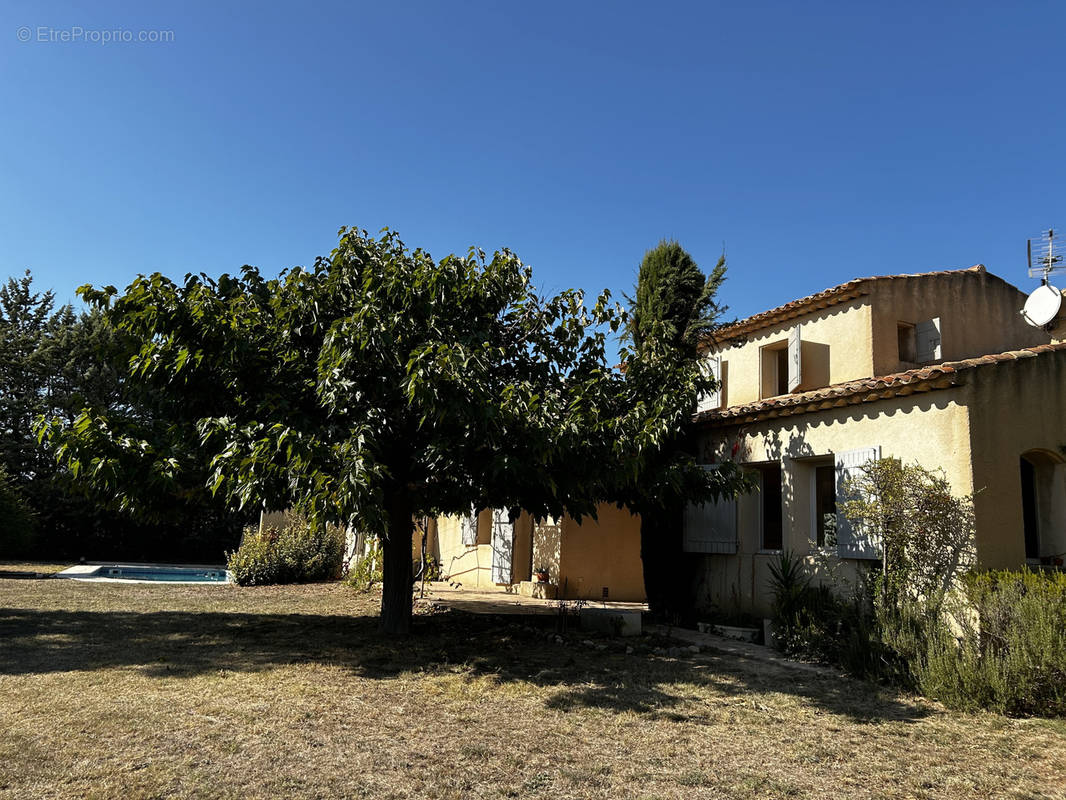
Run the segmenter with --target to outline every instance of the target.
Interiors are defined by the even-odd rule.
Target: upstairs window
[[[900,362],[913,363],[917,362],[916,349],[915,325],[904,322],[897,322],[897,329],[898,355]]]
[[[906,363],[928,363],[937,361],[942,359],[941,336],[941,319],[937,317],[914,324],[901,321],[897,322],[897,340],[899,361]]]
[[[720,357],[711,355],[705,358],[702,365],[715,379],[719,383],[716,390],[699,398],[697,405],[697,413],[721,408],[723,404],[724,390],[724,363]]]
[[[787,340],[764,346],[761,350],[761,398],[767,398],[787,394],[798,389],[803,380],[802,365],[802,345],[799,324],[790,331]]]

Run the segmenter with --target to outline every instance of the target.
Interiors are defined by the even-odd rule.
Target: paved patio
[[[440,604],[453,609],[478,614],[524,615],[535,614],[549,615],[559,613],[560,601],[525,597],[506,587],[469,589],[455,587],[444,581],[426,583],[423,602]],[[647,603],[607,601],[598,601],[582,601],[586,607],[647,611]],[[563,600],[568,609],[574,609],[579,601],[575,600]]]

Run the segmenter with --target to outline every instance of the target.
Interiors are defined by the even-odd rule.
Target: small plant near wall
[[[375,540],[365,554],[349,570],[344,579],[346,584],[360,591],[369,591],[382,583],[382,556],[379,543]]]

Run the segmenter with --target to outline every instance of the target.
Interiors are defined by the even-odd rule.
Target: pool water
[[[184,568],[172,567],[142,567],[120,566],[118,567],[100,567],[97,577],[116,578],[128,580],[157,581],[204,582],[227,582],[226,571],[217,569]]]
[[[88,581],[135,581],[179,583],[227,583],[232,578],[223,567],[178,567],[154,565],[103,564],[105,565],[83,565],[65,570],[56,576]]]

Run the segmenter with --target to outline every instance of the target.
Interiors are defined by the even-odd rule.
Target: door
[[[506,510],[496,509],[493,513],[492,552],[492,579],[495,584],[511,585],[512,581],[512,571],[514,532],[514,527]]]

